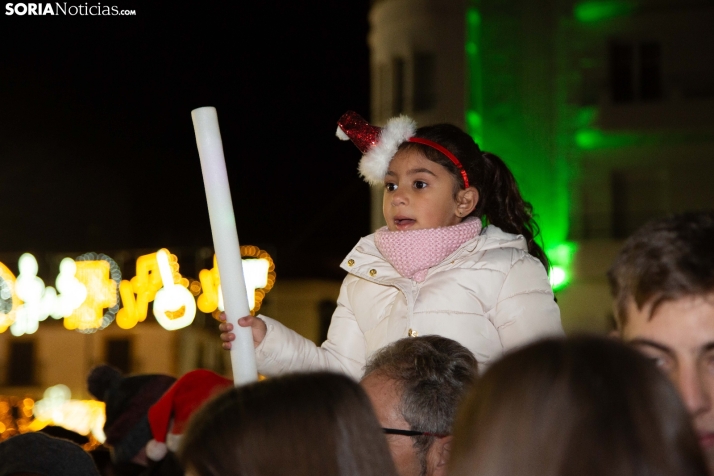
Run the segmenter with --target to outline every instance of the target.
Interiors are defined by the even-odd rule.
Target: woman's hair
[[[522,198],[514,176],[503,161],[496,155],[481,151],[479,147],[467,133],[452,124],[438,124],[418,128],[415,137],[427,139],[437,143],[447,149],[458,158],[467,174],[470,183],[479,193],[479,201],[471,215],[480,218],[485,218],[486,222],[494,225],[509,233],[523,235],[527,242],[529,253],[541,261],[548,273],[549,269],[548,260],[543,250],[536,242],[536,238],[539,233],[539,228],[533,217],[532,206]],[[418,150],[428,159],[445,167],[454,177],[458,186],[455,192],[465,187],[459,169],[447,157],[437,150],[419,143],[404,142],[398,150]]]
[[[505,476],[537,475],[548,476],[582,476],[597,475],[620,476],[705,476],[707,469],[687,412],[670,382],[645,356],[615,340],[595,337],[579,337],[569,339],[540,341],[507,355],[488,369],[459,409],[454,436],[450,475]]]
[[[273,378],[225,391],[207,403],[193,415],[182,440],[179,456],[186,469],[199,476],[281,476],[285,475],[390,476],[396,474],[386,442],[367,396],[357,383],[345,376],[321,372],[309,374],[296,374]]]

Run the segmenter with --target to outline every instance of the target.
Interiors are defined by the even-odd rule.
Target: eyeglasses
[[[443,438],[449,436],[449,434],[443,434],[428,432],[424,432],[411,430],[407,430],[387,428],[382,428],[384,434],[398,435],[407,436],[430,436],[438,438]]]

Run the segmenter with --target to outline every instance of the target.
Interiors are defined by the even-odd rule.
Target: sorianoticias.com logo
[[[53,3],[6,3],[5,8],[5,16],[15,15],[24,16],[22,15],[72,16],[136,16],[136,10],[124,10],[116,6],[104,5],[100,3],[93,5],[86,3],[79,5],[69,5],[65,2],[57,2]]]

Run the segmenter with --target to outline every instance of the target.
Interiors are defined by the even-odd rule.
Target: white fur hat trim
[[[366,181],[373,185],[382,183],[387,172],[389,164],[396,153],[399,146],[415,135],[416,131],[416,124],[414,120],[405,115],[400,115],[399,117],[391,118],[382,129],[378,141],[361,159],[359,165],[359,171]]]

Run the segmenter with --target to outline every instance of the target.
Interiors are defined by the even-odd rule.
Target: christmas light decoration
[[[166,250],[162,249],[156,253],[156,257],[163,286],[156,294],[154,299],[153,310],[154,315],[161,326],[168,330],[175,330],[188,326],[193,322],[196,311],[196,303],[192,294],[187,288],[174,282],[175,275],[172,271],[169,261],[169,255]]]
[[[64,320],[64,327],[71,330],[95,330],[102,326],[105,308],[111,308],[117,304],[117,283],[110,276],[110,263],[104,260],[95,261],[75,261],[76,268],[76,279],[85,286],[87,293],[86,297],[80,306],[70,316],[66,316]]]
[[[0,263],[0,333],[6,331],[9,326],[14,323],[17,308],[21,305],[21,301],[17,296],[15,292],[15,287],[16,279],[13,273],[2,263]]]
[[[241,256],[253,259],[242,259],[243,272],[251,314],[255,315],[260,306],[265,295],[273,287],[275,280],[274,262],[268,253],[254,246],[240,246]],[[198,308],[205,313],[211,313],[224,310],[223,306],[219,272],[216,258],[214,254],[212,270],[202,270],[199,274],[199,278],[203,292],[198,299]]]

